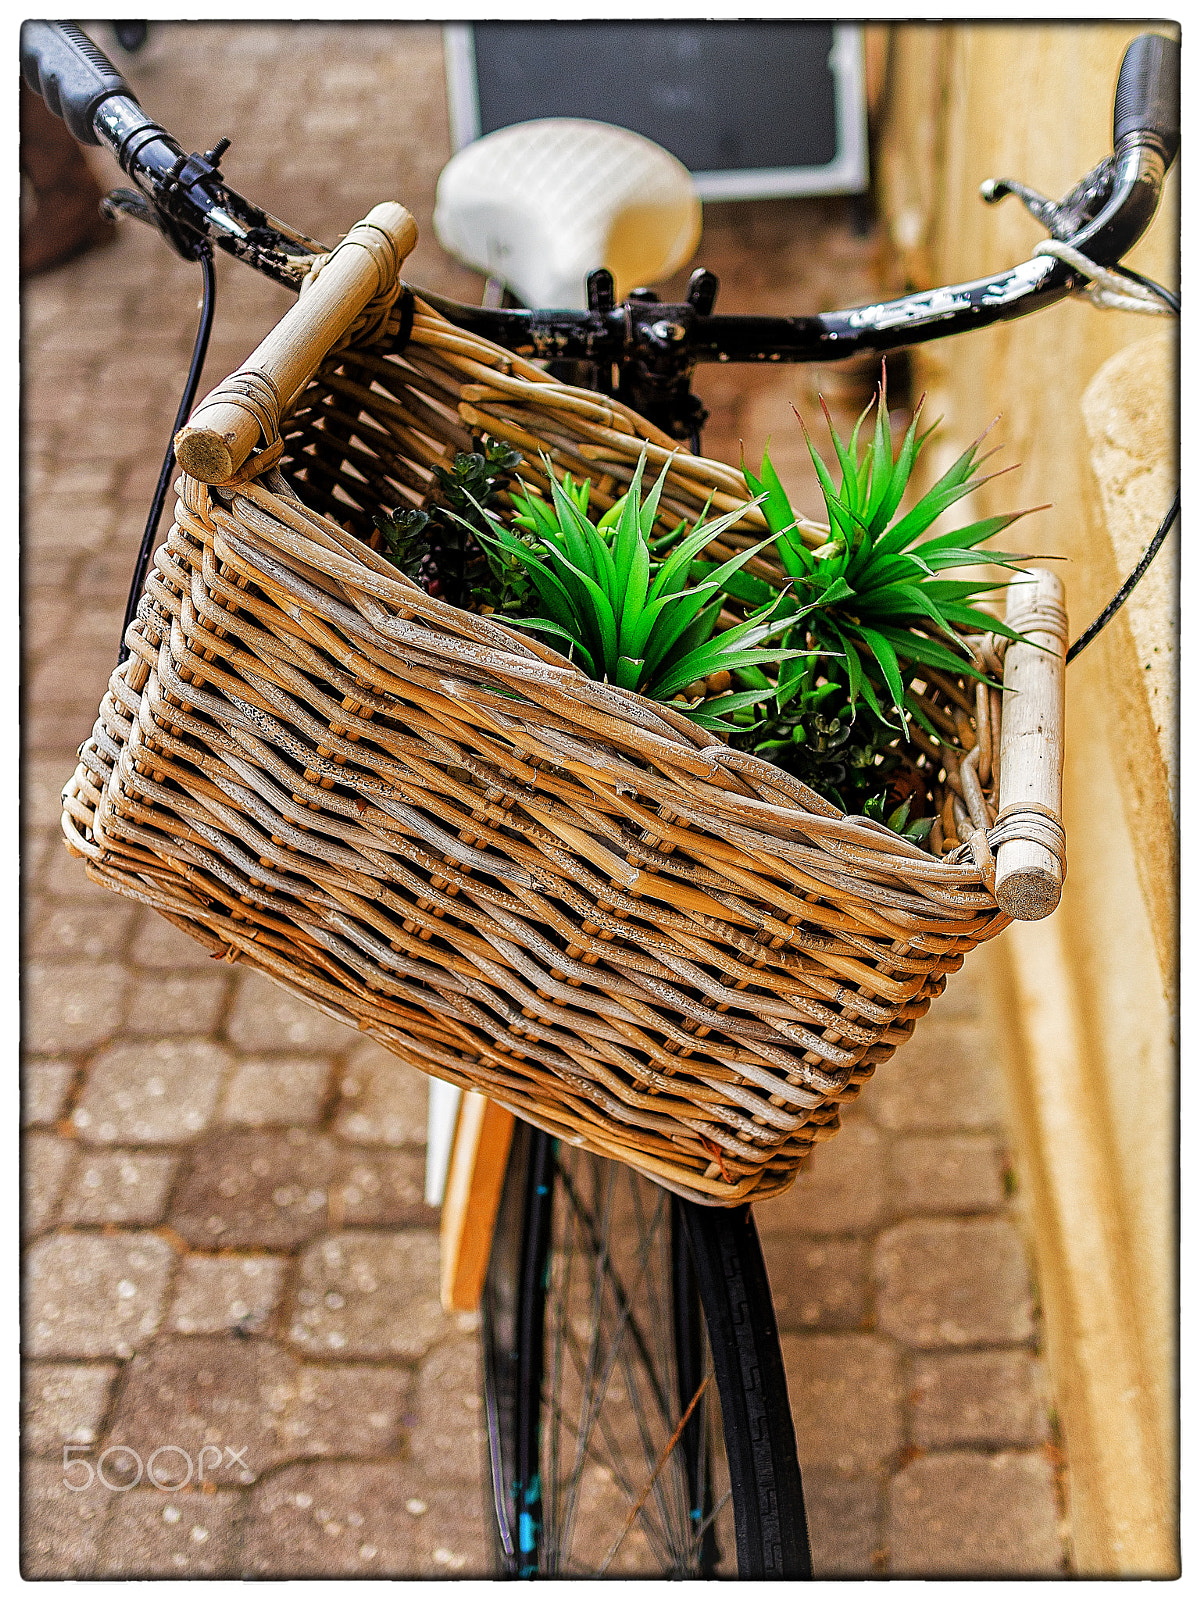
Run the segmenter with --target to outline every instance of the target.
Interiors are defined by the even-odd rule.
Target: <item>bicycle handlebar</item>
[[[591,311],[504,310],[462,305],[421,291],[450,320],[514,351],[543,359],[638,364],[643,394],[660,383],[664,397],[694,362],[831,362],[868,349],[884,351],[1018,317],[1067,297],[1080,283],[1078,276],[1058,259],[1042,255],[996,275],[847,311],[795,318],[712,315],[715,278],[697,272],[687,303],[666,305],[643,293],[616,307],[597,273]],[[226,185],[218,167],[228,140],[203,155],[186,156],[176,141],[144,113],[121,75],[83,32],[72,23],[25,22],[21,31],[23,75],[81,141],[107,144],[147,200],[120,190],[115,204],[156,223],[181,254],[194,257],[209,240],[278,281],[298,289],[303,273],[294,258],[324,252],[324,246],[258,209]],[[1114,108],[1114,150],[1057,206],[1010,180],[984,186],[986,200],[1018,192],[1055,237],[1085,252],[1100,265],[1114,266],[1141,236],[1156,211],[1163,179],[1179,147],[1179,46],[1163,36],[1148,33],[1130,43],[1120,70]]]

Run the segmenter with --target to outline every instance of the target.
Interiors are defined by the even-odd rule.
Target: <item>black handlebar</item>
[[[29,87],[39,93],[50,110],[63,119],[77,141],[92,145],[101,143],[94,126],[96,113],[104,100],[119,94],[136,104],[136,97],[117,69],[75,24],[68,22],[27,21],[22,26],[20,40],[21,71]]]
[[[1178,42],[1157,34],[1144,34],[1132,41],[1125,54],[1119,74],[1114,103],[1113,136],[1114,148],[1121,149],[1126,140],[1157,142],[1168,167],[1178,153],[1180,138],[1180,47]]]
[[[421,291],[450,320],[513,350],[550,361],[589,361],[602,372],[612,363],[621,371],[619,394],[638,410],[685,438],[700,407],[687,395],[688,375],[696,362],[831,362],[865,350],[886,351],[1024,315],[1067,297],[1081,282],[1063,261],[1041,254],[1032,260],[973,283],[949,286],[854,310],[807,317],[713,316],[715,278],[697,272],[686,303],[663,305],[648,291],[636,291],[622,306],[613,306],[609,274],[593,273],[589,311],[503,310],[457,304]],[[213,243],[293,289],[303,280],[298,258],[323,250],[323,246],[253,206],[226,185],[218,167],[227,140],[203,156],[189,155],[143,112],[121,75],[83,32],[72,23],[25,22],[20,36],[24,78],[82,142],[107,144],[141,192],[117,191],[115,205],[156,223],[180,254],[193,257]],[[1009,179],[984,185],[986,200],[1017,193],[1056,239],[1069,243],[1101,265],[1115,266],[1148,227],[1158,205],[1162,180],[1179,147],[1179,45],[1159,34],[1145,34],[1130,43],[1120,69],[1114,108],[1114,150],[1067,197],[1056,203]]]

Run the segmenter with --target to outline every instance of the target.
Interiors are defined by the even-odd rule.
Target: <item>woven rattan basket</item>
[[[373,511],[421,502],[433,467],[488,433],[525,451],[528,482],[542,481],[539,451],[592,482],[601,507],[621,493],[646,442],[653,464],[673,457],[661,508],[665,524],[746,498],[738,472],[688,453],[616,402],[551,381],[538,367],[455,328],[400,286],[399,265],[416,232],[401,207],[380,206],[344,240],[251,360],[200,407],[178,445],[184,466],[174,524],[156,553],[127,646],[63,800],[66,838],[95,881],[152,906],[216,953],[252,966],[428,1073],[483,1092],[551,1133],[637,1166],[676,1192],[719,1205],[784,1190],[813,1144],[837,1131],[838,1109],[906,1039],[968,951],[1019,915],[1045,915],[1062,877],[1058,743],[1065,620],[1049,577],[1022,586],[1022,624],[1038,647],[1009,649],[1004,729],[999,694],[930,675],[924,704],[954,746],[922,768],[942,819],[940,856],[833,806],[786,773],[729,747],[667,706],[594,682],[534,639],[429,597],[370,547]],[[974,642],[991,669],[1001,671],[999,640]],[[745,540],[761,537],[762,519],[750,513]]]

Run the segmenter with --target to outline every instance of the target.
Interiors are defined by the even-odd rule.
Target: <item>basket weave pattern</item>
[[[784,1190],[813,1143],[836,1132],[839,1108],[904,1040],[971,948],[1008,925],[990,890],[1000,695],[937,679],[923,693],[930,715],[960,746],[923,769],[949,845],[941,859],[864,817],[847,817],[796,779],[701,730],[673,709],[592,681],[536,640],[426,595],[369,547],[373,511],[421,503],[434,465],[489,434],[522,447],[530,484],[545,483],[539,450],[592,483],[602,509],[622,493],[645,441],[652,464],[674,456],[660,513],[664,524],[740,503],[746,491],[732,468],[692,456],[613,400],[551,382],[538,368],[458,330],[417,301],[407,344],[394,352],[398,310],[360,320],[358,339],[331,356],[283,420],[260,391],[265,449],[237,483],[213,489],[184,475],[173,528],[158,552],[119,667],[64,799],[64,831],[94,880],[151,905],[217,953],[250,964],[427,1072],[486,1093],[550,1132],[635,1165],[683,1195],[723,1205]],[[761,515],[752,510],[728,544],[761,536]],[[992,639],[975,646],[995,666]]]

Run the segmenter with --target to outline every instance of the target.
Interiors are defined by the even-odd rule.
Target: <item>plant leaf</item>
[[[597,678],[595,662],[586,647],[571,632],[544,618],[505,618],[505,627],[523,628],[546,633],[553,637],[565,640],[569,646],[568,659],[572,659],[576,653],[583,658],[582,664],[590,677]]]
[[[762,579],[741,570],[731,574],[722,584],[725,593],[732,598],[756,607],[771,603],[778,595],[780,591]],[[718,562],[699,559],[692,562],[689,574],[690,581],[706,581],[718,570]]]
[[[723,720],[735,712],[768,698],[770,690],[727,694],[709,698],[692,707],[675,707],[702,727],[710,730],[730,734],[740,731],[737,725]]]
[[[889,641],[877,630],[862,626],[858,631],[879,664],[894,704],[903,721],[907,722],[907,715],[904,708],[905,690],[896,653]]]

